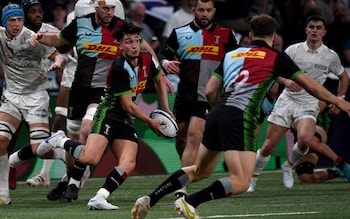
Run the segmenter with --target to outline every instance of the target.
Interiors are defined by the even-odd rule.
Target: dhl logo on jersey
[[[103,53],[104,54],[115,55],[117,52],[118,48],[117,46],[101,44],[94,44],[84,43],[83,48],[88,51],[91,52]]]
[[[187,47],[186,51],[188,52],[186,53],[195,53],[202,54],[213,55],[217,55],[219,51],[219,47],[217,46],[189,46],[191,47]]]
[[[236,52],[232,54],[232,58],[253,58],[264,59],[266,55],[266,52],[264,51],[246,51],[244,52]]]
[[[146,87],[146,84],[147,80],[142,80],[144,81],[139,81],[137,86],[131,86],[131,88],[132,92],[138,94],[142,92]]]

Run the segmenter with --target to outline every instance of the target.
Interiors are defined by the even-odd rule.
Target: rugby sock
[[[298,142],[296,143],[295,143],[290,154],[288,158],[288,162],[290,166],[294,166],[292,165],[294,164],[303,156],[307,154],[309,149],[308,149],[305,151],[301,151],[298,146]]]
[[[28,160],[34,158],[35,156],[32,151],[31,146],[32,145],[28,144],[21,149],[15,152],[10,155],[9,160],[10,167],[14,168],[21,164],[22,163],[26,160]]]
[[[79,156],[81,152],[84,148],[84,144],[83,146],[80,142],[78,142],[71,140],[66,140],[63,146],[64,146],[64,149],[75,158],[78,159]]]
[[[126,179],[129,176],[123,170],[118,167],[115,167],[111,173],[107,176],[104,185],[101,187],[104,188],[111,193],[116,190],[117,190]]]
[[[212,200],[232,196],[232,191],[233,191],[230,183],[227,179],[223,178],[214,182],[209,186],[185,198],[185,200],[195,208],[202,203]]]
[[[56,148],[52,151],[54,151],[53,158],[54,159],[59,159],[63,161],[65,164],[66,162],[66,151],[64,149],[60,148]]]
[[[189,179],[186,173],[181,169],[179,169],[166,179],[163,183],[159,185],[159,187],[154,190],[149,196],[151,198],[150,205],[151,207],[155,205],[161,198],[168,194],[184,187],[188,185],[189,183]]]
[[[69,181],[71,178],[74,171],[74,166],[69,166],[71,165],[67,166],[67,173],[66,171],[67,178],[66,176],[66,181]],[[62,177],[62,182],[64,180]]]
[[[263,170],[269,160],[271,156],[271,155],[265,157],[261,155],[260,150],[261,149],[259,149],[256,154],[256,163],[255,168],[253,174],[255,176],[259,176]]]
[[[76,184],[79,189],[80,185],[80,181],[85,171],[87,165],[85,164],[83,164],[76,160],[74,164],[74,169],[72,173],[71,172],[71,177],[69,185],[70,183],[71,185],[71,181],[72,179],[76,181],[73,181],[78,183],[79,184],[73,183]]]
[[[0,156],[0,190],[2,189],[7,190],[7,194],[8,193],[9,183],[9,158],[7,153],[4,155]]]
[[[53,159],[44,159],[43,161],[43,165],[41,170],[40,173],[40,174],[45,176],[49,176],[50,174],[49,175],[51,167],[54,161]]]
[[[37,157],[33,154],[31,144],[26,144],[23,148],[18,151],[18,157],[23,161],[31,159],[35,157]]]
[[[342,157],[339,155],[338,154],[335,162],[336,165],[342,169],[343,169],[344,165],[344,161]]]

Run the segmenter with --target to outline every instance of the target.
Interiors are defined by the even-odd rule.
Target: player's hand
[[[336,107],[337,107],[348,114],[349,118],[350,116],[350,102],[349,102],[345,100],[345,96],[343,95],[344,96],[339,96],[338,99],[339,100],[335,103]]]
[[[166,136],[161,127],[162,125],[166,125],[167,124],[163,121],[161,121],[154,119],[150,119],[152,120],[148,123],[147,124],[152,130],[153,132],[159,136],[164,136],[164,137]]]
[[[333,104],[330,104],[328,105],[329,109],[329,113],[332,115],[336,115],[340,113],[341,111],[341,109],[337,107],[337,106]],[[341,100],[345,100],[345,96],[343,95],[338,97],[338,98],[343,99]]]
[[[53,64],[49,66],[48,71],[62,70],[64,68],[64,64],[63,66],[61,62],[60,64],[55,62],[54,64],[53,62]]]
[[[287,80],[285,83],[285,85],[289,90],[293,92],[297,92],[301,90],[302,88],[300,85],[295,82],[291,80]]]
[[[172,113],[174,112],[172,112],[168,109],[161,109],[166,112],[176,121],[175,115]]]
[[[33,35],[32,38],[32,45],[35,46],[40,43],[41,42],[39,42],[43,35],[41,34],[43,33],[37,33]]]
[[[179,74],[180,72],[179,64],[180,66],[181,62],[177,61],[171,61],[165,60],[162,62],[162,66],[167,73],[172,74]]]

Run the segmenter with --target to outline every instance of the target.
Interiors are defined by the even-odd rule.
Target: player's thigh
[[[201,139],[203,135],[205,126],[205,119],[199,117],[193,116],[192,116],[190,120],[190,121],[187,133],[187,138],[195,137]]]
[[[242,180],[248,182],[252,175],[255,167],[256,157],[256,153],[251,151],[250,151],[229,150],[224,152],[225,163],[226,163],[230,177],[232,180],[236,180],[240,181]]]

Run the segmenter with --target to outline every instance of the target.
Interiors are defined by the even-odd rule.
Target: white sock
[[[8,161],[10,166],[10,167],[14,168],[21,164],[23,161],[19,158],[18,154],[19,150],[11,154]]]
[[[9,160],[7,152],[5,155],[0,156],[0,186],[1,194],[7,195],[9,188]],[[7,190],[7,194],[6,192]]]
[[[77,188],[81,187],[80,186],[80,181],[76,180],[71,177],[68,184],[71,185],[72,184],[76,185]]]
[[[65,164],[66,162],[66,151],[64,149],[60,148],[56,148],[52,151],[54,151],[53,159],[59,159],[63,161]]]
[[[266,157],[262,156],[260,153],[260,149],[259,149],[256,154],[256,163],[255,168],[253,174],[256,175],[260,175],[264,168],[268,162],[271,156],[272,155],[270,155]]]
[[[53,159],[44,159],[43,161],[43,165],[41,170],[40,173],[40,174],[44,176],[48,176],[49,178],[50,174],[50,170],[52,165],[54,161]]]
[[[100,188],[97,192],[95,197],[98,196],[102,197],[102,198],[106,199],[110,196],[110,192],[104,188]]]
[[[291,153],[288,158],[288,160],[292,165],[296,163],[300,158],[308,153],[308,150],[304,152],[300,150],[298,146],[298,142],[296,142],[293,147]]]

